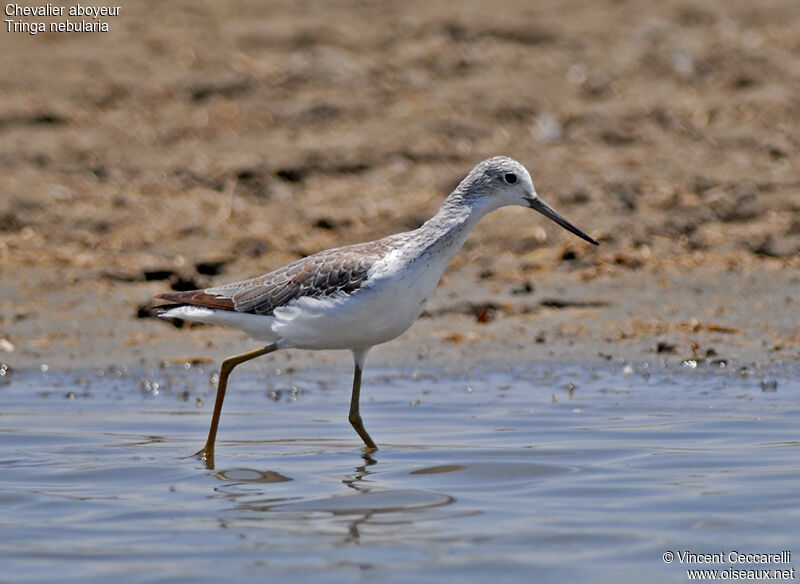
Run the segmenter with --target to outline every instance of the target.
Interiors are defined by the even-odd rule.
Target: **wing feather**
[[[276,309],[302,297],[321,297],[340,293],[353,293],[361,287],[367,278],[370,270],[382,256],[389,242],[388,238],[378,241],[353,245],[317,253],[291,263],[270,273],[247,280],[204,289],[184,292],[170,292],[158,295],[157,299],[183,304],[270,316]]]

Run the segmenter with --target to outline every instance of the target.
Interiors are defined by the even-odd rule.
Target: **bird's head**
[[[599,244],[595,240],[573,225],[542,200],[537,194],[530,174],[522,164],[513,159],[503,156],[498,156],[483,161],[476,165],[461,182],[455,190],[466,204],[483,206],[486,212],[505,206],[518,205],[531,208],[541,213],[564,228],[592,244]]]

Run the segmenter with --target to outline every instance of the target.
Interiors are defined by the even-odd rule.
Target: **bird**
[[[233,327],[264,343],[260,348],[224,359],[221,363],[213,413],[206,443],[196,455],[208,461],[213,459],[218,426],[230,374],[240,364],[281,349],[348,350],[353,353],[354,371],[348,419],[369,453],[377,451],[377,445],[365,428],[359,407],[362,375],[366,357],[371,348],[394,339],[406,331],[420,315],[450,261],[462,246],[471,230],[483,216],[502,207],[515,205],[531,208],[587,242],[598,246],[596,241],[564,218],[538,196],[530,174],[520,162],[505,156],[496,156],[478,163],[444,200],[436,213],[417,229],[387,236],[381,239],[320,251],[258,277],[203,289],[157,294],[154,310],[159,317]]]

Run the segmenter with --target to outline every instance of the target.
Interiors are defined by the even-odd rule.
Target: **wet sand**
[[[450,267],[422,319],[402,338],[373,352],[369,361],[386,365],[554,361],[716,361],[738,366],[800,359],[800,171],[798,167],[800,110],[797,29],[800,6],[783,2],[666,1],[657,5],[629,3],[506,2],[504,7],[465,3],[459,13],[428,3],[314,5],[247,0],[227,3],[138,3],[123,7],[108,33],[0,33],[0,260],[0,360],[14,368],[51,367],[76,369],[188,359],[217,359],[254,346],[240,334],[211,327],[182,327],[141,317],[154,293],[250,277],[317,250],[414,228],[433,213],[444,196],[478,160],[505,153],[529,166],[541,197],[602,243],[596,250],[526,209],[505,209],[484,219]],[[347,363],[349,355],[292,351],[269,357],[280,364]]]

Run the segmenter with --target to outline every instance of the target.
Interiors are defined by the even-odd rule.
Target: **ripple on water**
[[[230,469],[217,471],[212,474],[222,480],[237,483],[263,483],[267,484],[272,483],[287,482],[293,479],[274,471],[261,471],[253,469],[241,468]]]
[[[529,487],[535,483],[570,471],[569,467],[538,463],[528,463],[504,460],[495,461],[477,461],[458,463],[453,463],[417,469],[409,471],[409,476],[422,478],[428,476],[439,485],[460,485],[464,488],[471,489],[485,489],[494,486],[509,488],[516,484],[521,483]]]
[[[317,511],[337,514],[396,513],[404,511],[413,511],[447,505],[455,500],[451,497],[444,494],[426,491],[403,489],[389,489],[329,497],[274,505],[270,510],[281,511]]]
[[[117,584],[147,581],[210,582],[267,579],[322,582],[362,579],[385,581],[480,582],[502,575],[504,581],[570,581],[617,582],[621,568],[629,581],[685,581],[685,572],[659,560],[666,549],[772,551],[791,548],[800,521],[799,372],[789,367],[743,375],[698,365],[692,368],[534,365],[499,371],[484,369],[463,374],[422,371],[375,370],[366,379],[361,412],[382,450],[366,456],[346,420],[350,371],[327,370],[261,375],[243,370],[233,380],[222,418],[215,470],[190,455],[203,443],[213,403],[207,370],[179,367],[153,371],[65,374],[54,371],[7,374],[4,378],[0,434],[0,521],[6,537],[0,539],[0,558],[8,581],[113,582]]]

